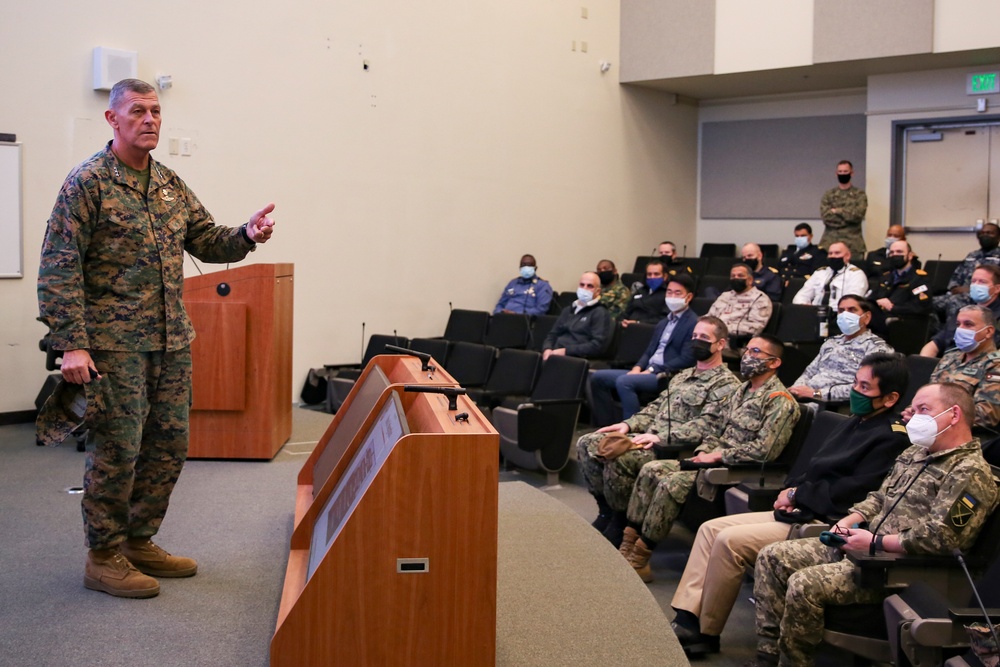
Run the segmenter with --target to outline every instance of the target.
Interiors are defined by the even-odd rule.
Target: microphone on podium
[[[457,411],[457,396],[467,394],[467,389],[460,387],[451,387],[427,385],[404,385],[403,388],[405,392],[428,393],[434,393],[443,395],[447,397],[449,401],[448,411]]]

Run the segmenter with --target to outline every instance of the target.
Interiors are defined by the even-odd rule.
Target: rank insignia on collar
[[[174,201],[175,198],[170,194],[170,190],[166,188],[161,190],[161,197],[163,201],[170,202]]]

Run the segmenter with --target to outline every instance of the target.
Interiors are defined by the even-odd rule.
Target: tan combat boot
[[[86,588],[107,593],[113,596],[129,598],[147,598],[156,596],[159,592],[159,584],[155,579],[139,572],[117,549],[91,549],[86,560],[84,583]]]
[[[632,550],[639,536],[638,532],[628,525],[624,530],[621,544],[619,551],[624,558],[630,562]]]
[[[158,577],[187,577],[195,575],[197,571],[197,562],[190,558],[174,556],[153,543],[147,538],[130,538],[120,546],[122,554],[142,573]]]
[[[651,551],[646,545],[641,538],[638,538],[633,546],[629,560],[636,572],[644,583],[652,583],[653,577],[649,563],[651,555]]]

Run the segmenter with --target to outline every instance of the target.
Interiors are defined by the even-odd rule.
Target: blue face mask
[[[663,284],[664,280],[661,276],[661,278],[646,278],[646,284],[651,291],[654,291],[660,287]]]
[[[860,315],[845,311],[838,313],[837,319],[837,325],[841,332],[846,335],[852,335],[858,332],[861,328],[860,321]]]
[[[527,280],[533,278],[535,274],[535,267],[531,266],[521,266],[519,271],[520,277]]]
[[[593,300],[594,296],[592,291],[582,288],[578,288],[576,293],[579,301],[583,303],[588,303]]]
[[[970,297],[975,303],[980,304],[984,303],[990,299],[990,288],[988,285],[980,284],[970,284]]]
[[[800,250],[805,249],[809,244],[809,236],[795,236],[794,239],[794,245]]]
[[[984,328],[977,331],[961,328],[956,329],[954,338],[956,347],[964,353],[970,352],[976,348],[981,341],[976,341],[976,335],[987,327]]]

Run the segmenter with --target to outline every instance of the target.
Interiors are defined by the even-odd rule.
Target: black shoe
[[[720,652],[720,640],[719,636],[714,636],[698,633],[695,639],[686,644],[682,642],[682,647],[686,655],[690,658],[701,658],[711,654],[715,654]]]
[[[598,515],[591,525],[599,532],[603,533],[611,522],[613,517],[609,514],[598,514]]]
[[[626,512],[621,512],[615,511],[612,516],[611,520],[602,532],[604,536],[616,549],[620,548],[623,538],[624,530],[628,523]]]
[[[682,647],[684,647],[696,641],[701,637],[701,633],[693,629],[681,624],[676,621],[672,621],[670,625]]]

